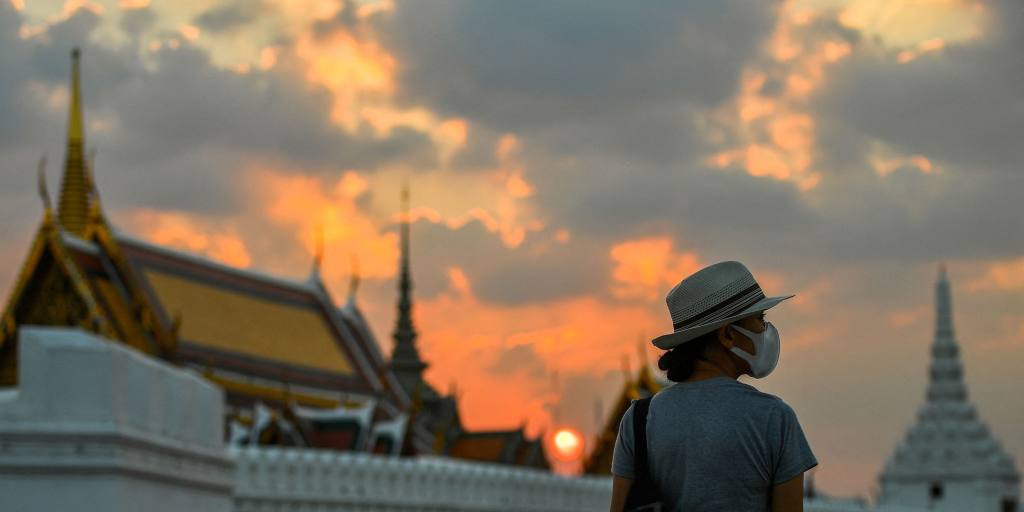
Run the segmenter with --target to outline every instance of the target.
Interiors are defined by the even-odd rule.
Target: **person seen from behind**
[[[633,401],[621,421],[612,461],[613,485],[611,512],[635,510],[702,512],[802,512],[803,473],[818,465],[792,408],[780,399],[737,380],[742,375],[763,379],[776,368],[780,353],[778,329],[765,319],[765,312],[791,296],[767,297],[743,263],[728,261],[711,265],[682,280],[665,297],[675,331],[652,340],[654,345],[667,351],[659,358],[659,366],[673,383],[645,403]],[[638,446],[634,429],[643,418],[634,418],[634,410],[646,408],[646,424]]]

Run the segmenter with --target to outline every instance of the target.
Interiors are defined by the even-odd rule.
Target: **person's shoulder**
[[[767,409],[786,415],[795,415],[793,410],[782,398],[772,394],[763,392],[746,383],[735,381],[737,389],[749,399],[756,402]]]
[[[634,399],[629,401],[629,403],[624,411],[620,420],[620,430],[624,427],[632,428],[632,419],[637,402],[638,401]]]

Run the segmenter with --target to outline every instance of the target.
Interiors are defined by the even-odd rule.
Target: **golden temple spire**
[[[88,224],[89,208],[89,187],[86,175],[84,156],[84,138],[83,119],[80,88],[80,52],[77,47],[71,52],[72,66],[70,84],[68,130],[64,172],[59,203],[58,217],[61,224],[66,231],[80,236],[84,235]]]

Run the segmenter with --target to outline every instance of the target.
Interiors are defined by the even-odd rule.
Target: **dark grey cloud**
[[[621,113],[604,105],[589,107],[583,115],[541,106],[552,122],[533,124],[521,132],[529,171],[527,178],[537,186],[536,200],[545,215],[567,225],[578,240],[592,238],[608,242],[648,235],[673,234],[680,250],[694,250],[709,260],[739,258],[792,274],[830,264],[928,263],[941,259],[1007,258],[1024,251],[1024,239],[993,235],[1024,230],[1024,213],[1015,198],[1024,187],[1024,154],[1015,139],[1024,124],[1019,51],[1024,34],[1020,16],[1013,17],[1009,2],[992,3],[997,18],[1005,19],[986,37],[904,65],[896,64],[894,55],[865,50],[875,43],[829,19],[819,19],[803,31],[855,44],[854,55],[832,68],[813,109],[820,146],[813,168],[824,176],[818,188],[802,193],[791,183],[752,177],[740,169],[710,169],[699,162],[709,151],[692,119],[706,105],[692,99],[672,101],[637,94]],[[453,66],[466,53],[470,63],[492,47],[471,26],[460,39],[480,43],[447,49],[443,58],[427,43],[417,67],[435,67],[455,74],[453,89],[470,74],[481,98],[492,97],[496,105],[482,107],[430,95],[431,84],[411,70],[408,84],[439,108],[470,119],[511,119],[502,129],[520,129],[514,110],[533,108],[519,103],[500,115],[487,109],[503,109],[502,99],[540,95],[576,94],[581,102],[590,93],[614,104],[615,95],[599,81],[591,89],[566,78],[564,91],[555,86],[557,74],[545,74],[545,63],[530,67],[530,78],[485,80],[477,75],[492,71],[488,66]],[[909,154],[925,154],[941,167],[941,172],[929,176],[906,168],[880,178],[866,162],[873,139]],[[754,52],[733,63],[736,69],[762,58]],[[768,67],[770,78],[780,82],[786,69]],[[446,30],[463,27],[454,21],[434,20],[425,25],[448,23]],[[500,23],[487,15],[497,12],[487,8],[480,23]],[[446,35],[421,36],[445,46]],[[657,80],[655,73],[637,77],[646,84]],[[607,62],[612,69],[630,69],[611,58]],[[509,43],[504,52],[530,51]],[[471,8],[444,18],[472,15],[475,11]],[[558,55],[560,38],[553,38],[552,53]],[[525,35],[544,31],[529,24]],[[1001,171],[990,177],[978,173],[987,169]],[[769,80],[763,93],[770,96],[773,81]],[[504,60],[513,70],[516,56]],[[607,284],[596,279],[594,291]],[[513,25],[515,15],[502,20]],[[576,58],[585,65],[590,56]]]
[[[991,24],[982,38],[952,44],[941,51],[925,55],[901,65],[891,55],[878,52],[858,52],[835,68],[830,83],[818,99],[817,108],[830,123],[823,130],[854,138],[854,146],[858,148],[857,138],[876,138],[907,154],[923,154],[964,172],[999,172],[1020,173],[1024,167],[1024,148],[1019,141],[1019,134],[1024,131],[1024,90],[1019,86],[1024,80],[1024,67],[1021,63],[1020,49],[1024,46],[1024,19],[1019,2],[992,0],[985,5],[991,12]],[[835,160],[843,164],[864,151],[841,155]],[[843,149],[841,143],[825,147],[830,151]]]
[[[149,5],[141,8],[122,10],[120,26],[123,31],[132,39],[137,39],[139,35],[153,27],[157,19],[156,14]]]
[[[487,368],[489,374],[505,377],[520,374],[539,380],[544,378],[548,371],[545,361],[540,358],[532,345],[526,344],[500,349],[493,361]]]
[[[194,23],[200,28],[213,32],[227,32],[246,25],[256,20],[262,12],[262,2],[254,1],[236,1],[214,6],[205,11],[195,18]]]
[[[578,240],[567,245],[543,239],[539,236],[528,237],[524,244],[516,248],[506,247],[497,235],[488,231],[478,222],[474,221],[454,230],[442,225],[420,222],[415,223],[412,229],[414,258],[412,262],[418,295],[428,299],[448,288],[447,268],[457,266],[465,272],[477,296],[491,303],[510,305],[559,299],[586,293],[599,293],[606,289],[611,265],[605,240]]]
[[[663,2],[642,6],[619,2],[547,2],[453,1],[426,3],[414,2],[400,3],[385,35],[402,60],[402,89],[412,101],[426,101],[443,114],[465,116],[499,131],[526,131],[574,121],[595,121],[653,103],[688,101],[707,106],[732,96],[739,70],[773,22],[771,2]]]

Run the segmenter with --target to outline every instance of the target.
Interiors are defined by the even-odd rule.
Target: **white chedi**
[[[931,350],[932,356],[926,402],[917,414],[917,422],[907,430],[906,434],[889,459],[880,477],[881,488],[880,505],[900,505],[922,507],[938,511],[1016,512],[1018,508],[1020,476],[1012,458],[994,438],[969,401],[953,325],[950,286],[944,269],[940,269],[936,292],[936,334]]]

